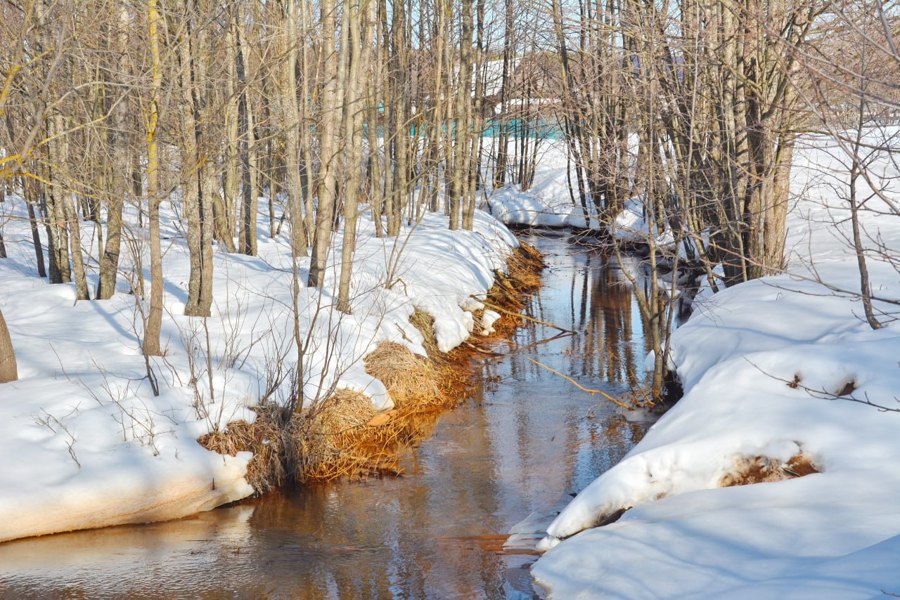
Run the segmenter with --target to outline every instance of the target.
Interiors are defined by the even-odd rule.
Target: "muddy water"
[[[605,265],[598,255],[561,237],[530,238],[548,257],[545,285],[525,309],[530,316],[578,332],[552,339],[559,331],[536,323],[519,330],[514,339],[491,348],[505,356],[479,360],[483,381],[469,401],[440,419],[431,438],[403,459],[404,477],[314,487],[208,513],[178,522],[59,535],[0,545],[0,595],[7,597],[135,597],[399,599],[533,598],[528,568],[535,558],[527,550],[556,507],[621,458],[643,433],[643,425],[628,423],[598,396],[589,395],[529,359],[535,359],[588,387],[621,394],[641,363],[644,353],[640,320],[629,290],[617,284],[617,271]],[[507,542],[511,529],[521,533]]]

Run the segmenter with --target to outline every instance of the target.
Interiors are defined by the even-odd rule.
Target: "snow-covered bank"
[[[622,243],[646,244],[651,228],[644,213],[643,201],[639,196],[625,201],[622,212],[616,217],[614,224],[601,223],[596,206],[590,200],[583,207],[577,194],[577,185],[574,167],[567,159],[565,142],[561,140],[548,140],[535,169],[534,184],[525,192],[518,186],[509,186],[487,191],[486,207],[497,219],[510,226],[549,228],[567,228],[597,232],[606,230]],[[654,230],[654,236],[658,246],[673,245],[672,232]]]
[[[36,276],[30,234],[21,199],[11,198],[0,206],[9,258],[0,260],[0,308],[8,324],[19,364],[19,381],[0,385],[0,489],[0,541],[81,528],[178,518],[247,496],[253,491],[244,478],[249,453],[227,458],[203,449],[195,439],[238,418],[253,421],[252,407],[265,392],[275,401],[286,401],[296,387],[297,355],[294,344],[291,260],[285,238],[271,241],[262,232],[267,217],[260,218],[259,257],[216,253],[213,316],[206,320],[182,316],[188,276],[187,252],[176,219],[170,214],[164,228],[165,315],[162,335],[165,357],[150,361],[162,393],[153,396],[140,350],[141,320],[127,285],[132,262],[125,258],[117,294],[109,301],[76,302],[72,285],[50,285]],[[301,337],[305,347],[301,385],[308,403],[344,386],[368,394],[377,409],[391,408],[391,401],[383,384],[366,373],[361,358],[382,341],[395,341],[423,354],[422,335],[408,322],[416,307],[432,315],[439,349],[447,350],[461,343],[474,328],[472,294],[485,294],[517,240],[490,215],[478,212],[473,232],[447,230],[444,215],[426,215],[420,226],[404,229],[397,239],[376,239],[372,221],[361,218],[354,271],[351,316],[333,310],[342,236],[336,234],[324,289],[301,288],[298,302]],[[95,244],[92,227],[83,225],[83,247]],[[305,282],[309,260],[300,261],[300,280]]]
[[[523,191],[517,186],[499,188],[490,192],[486,205],[491,214],[507,225],[516,226],[551,227],[567,227],[589,229],[599,229],[595,212],[592,206],[587,207],[587,218],[585,218],[585,211],[570,193],[568,179],[574,176],[574,171],[567,160],[565,142],[561,140],[548,140],[543,142],[546,147],[541,153],[535,168],[534,184],[527,191]]]
[[[807,141],[797,152],[792,190],[799,199],[789,215],[788,243],[791,274],[759,280],[727,289],[698,303],[690,321],[672,336],[673,359],[686,394],[649,432],[624,460],[581,492],[550,526],[542,547],[551,549],[533,567],[534,578],[551,598],[881,598],[900,593],[900,504],[900,474],[894,466],[900,459],[900,367],[900,325],[883,315],[884,329],[872,330],[865,321],[861,301],[850,292],[860,289],[855,254],[847,244],[849,225],[837,191],[846,185],[847,166],[834,146],[820,138]],[[725,478],[760,456],[782,465],[798,453],[810,458],[820,473],[739,487],[720,487]],[[896,251],[900,246],[900,218],[872,198],[862,219],[869,237]],[[891,264],[868,261],[877,297],[900,298],[900,277]],[[900,197],[895,167],[886,162],[876,167],[890,197]],[[596,528],[598,521],[630,508],[616,523]],[[896,316],[896,306],[881,302],[876,308]],[[860,402],[869,402],[892,410],[884,411]]]

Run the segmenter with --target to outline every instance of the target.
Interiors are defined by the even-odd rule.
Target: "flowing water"
[[[548,265],[542,290],[532,298],[525,312],[535,319],[577,332],[573,336],[534,321],[517,331],[512,341],[496,343],[491,350],[504,356],[480,358],[481,382],[470,400],[440,418],[431,437],[403,458],[404,476],[310,487],[168,523],[65,534],[0,544],[0,595],[7,597],[255,598],[414,599],[533,598],[529,569],[536,557],[529,553],[538,532],[566,500],[615,463],[637,442],[647,425],[628,422],[599,396],[582,392],[571,382],[528,359],[536,360],[587,387],[622,394],[641,366],[645,352],[641,321],[629,289],[619,284],[621,274],[588,248],[547,234],[525,238],[546,253]]]

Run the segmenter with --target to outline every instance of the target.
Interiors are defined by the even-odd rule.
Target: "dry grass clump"
[[[434,361],[439,361],[446,358],[439,350],[434,329],[434,318],[428,313],[420,309],[416,308],[413,314],[409,319],[411,323],[422,335],[424,339],[423,345],[429,358]]]
[[[259,495],[290,481],[302,482],[364,477],[373,474],[399,474],[399,453],[429,435],[441,410],[452,403],[453,396],[448,393],[457,370],[448,365],[438,367],[431,360],[416,355],[400,344],[385,341],[364,359],[367,371],[384,383],[395,402],[395,410],[379,413],[372,407],[371,399],[362,393],[344,389],[337,391],[316,406],[284,419],[282,409],[271,407],[258,409],[259,416],[254,423],[232,422],[226,431],[206,435],[199,441],[207,448],[223,454],[235,454],[246,449],[255,453],[248,467],[247,479]]]
[[[503,313],[501,318],[494,325],[495,333],[501,337],[509,335],[521,320],[507,313],[518,313],[526,304],[528,295],[539,289],[542,283],[541,273],[545,266],[543,257],[535,247],[523,242],[512,252],[507,262],[507,274],[496,270],[494,284],[487,294],[486,304],[489,308]]]
[[[290,437],[292,442],[289,450],[288,461],[293,467],[297,481],[328,480],[344,477],[357,477],[382,468],[384,440],[378,439],[391,433],[383,427],[370,428],[368,424],[376,414],[369,397],[361,393],[346,389],[337,391],[315,407],[292,419]]]
[[[283,408],[273,405],[256,408],[257,418],[252,424],[242,420],[229,423],[226,429],[204,435],[198,441],[203,447],[220,454],[233,456],[242,451],[251,451],[254,455],[248,465],[246,478],[259,496],[284,484],[288,479],[285,457],[285,421]]]
[[[540,275],[546,265],[543,256],[537,248],[522,241],[519,247],[513,252],[507,263],[509,279],[515,282],[517,287],[526,293],[540,288],[542,281]]]
[[[720,481],[720,487],[726,487],[748,485],[759,483],[780,481],[820,472],[809,456],[802,452],[791,457],[787,463],[764,456],[742,457],[737,460],[733,471],[723,476]]]
[[[416,355],[404,346],[393,342],[381,342],[376,349],[364,358],[366,372],[378,379],[386,386],[395,404],[396,409],[404,413],[442,407],[449,403],[441,380],[447,376],[446,368],[436,366],[432,361]]]
[[[444,379],[451,370],[447,367],[438,367],[429,359],[415,355],[403,345],[391,342],[383,342],[364,358],[366,371],[384,383],[395,403],[395,408],[387,413],[376,413],[371,404],[371,399],[360,393],[342,389],[295,421],[291,439],[295,441],[289,461],[297,465],[297,479],[301,481],[334,479],[344,477],[355,478],[372,474],[399,473],[398,455],[404,448],[412,446],[430,433],[441,409],[449,404],[450,398],[445,390]],[[428,321],[419,316],[423,323]]]

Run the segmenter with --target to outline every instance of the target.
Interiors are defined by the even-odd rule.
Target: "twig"
[[[610,395],[600,390],[587,388],[581,385],[570,377],[556,370],[551,367],[528,356],[528,360],[537,365],[565,379],[583,391],[592,395],[599,394],[616,405],[626,410],[633,410],[633,407],[631,407]]]
[[[485,355],[493,357],[501,357],[505,354],[495,352],[481,348],[467,341],[464,341],[463,344],[464,345],[472,350]]]
[[[539,340],[526,345],[511,345],[511,350],[508,352],[500,352],[485,350],[477,347],[468,342],[463,342],[474,350],[496,358],[500,358],[504,357],[533,348],[537,346],[555,341],[562,338],[574,336],[578,332],[570,331],[563,331],[550,337]]]
[[[832,400],[843,400],[860,404],[872,407],[882,412],[900,412],[900,407],[890,407],[873,402],[868,398],[868,393],[864,393],[864,398],[858,398],[852,394],[852,389],[845,394],[830,392],[824,389],[815,389],[802,384],[798,373],[795,375],[793,380],[788,380],[777,376],[767,372],[755,363],[744,357],[745,360],[762,374],[776,381],[784,383],[792,389],[799,389],[804,391],[813,398],[834,401]],[[852,380],[844,386],[854,383]],[[895,398],[899,403],[900,399]]]
[[[559,326],[551,322],[541,320],[516,312],[506,309],[488,302],[474,295],[469,296],[493,310],[501,312],[514,317],[520,318],[542,325],[553,328],[565,333],[576,334],[577,332]]]
[[[573,331],[561,331],[561,332],[550,337],[539,340],[526,345],[515,345],[510,353],[519,352],[533,348],[537,346],[552,342],[562,338],[569,337],[577,335],[577,332]]]

